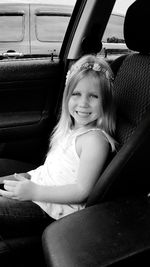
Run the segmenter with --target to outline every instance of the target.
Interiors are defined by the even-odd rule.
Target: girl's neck
[[[94,128],[98,128],[97,127],[96,125],[90,125],[92,124],[88,125],[87,125],[79,127],[72,126],[71,130],[74,131],[86,130]]]

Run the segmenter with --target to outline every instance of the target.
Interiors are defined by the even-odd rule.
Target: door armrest
[[[72,266],[85,267],[89,266],[96,267],[109,266],[112,264],[116,264],[116,266],[124,266],[119,264],[126,263],[133,263],[141,261],[145,261],[146,254],[150,248],[150,201],[148,197],[133,197],[131,198],[118,200],[99,204],[67,216],[53,223],[46,228],[43,234],[43,246],[45,258],[48,266],[55,267],[61,266],[62,267],[68,267]]]

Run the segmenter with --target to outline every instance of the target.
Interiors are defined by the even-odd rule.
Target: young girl
[[[51,222],[52,218],[56,220],[84,208],[88,197],[94,186],[100,176],[109,153],[115,149],[115,144],[113,136],[115,129],[115,111],[113,97],[113,77],[112,72],[108,64],[101,59],[93,55],[86,55],[80,59],[72,66],[67,75],[60,116],[58,123],[54,129],[50,144],[50,149],[48,153],[44,164],[36,169],[24,174],[16,174],[6,177],[1,177],[1,181],[3,181],[5,190],[0,190],[0,228],[4,236],[10,237],[13,236],[19,236],[23,230],[23,235],[28,235],[34,231],[37,233],[41,233],[45,226]]]

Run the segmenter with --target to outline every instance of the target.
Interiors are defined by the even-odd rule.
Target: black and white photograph
[[[150,37],[148,30],[150,23],[150,0],[0,0],[0,267],[112,267],[147,266],[150,256],[150,182],[149,173],[150,133]]]

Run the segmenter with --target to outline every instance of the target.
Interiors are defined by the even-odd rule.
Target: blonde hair
[[[113,74],[111,69],[109,65],[106,61],[99,57],[92,55],[86,55],[81,58],[72,65],[67,75],[66,79],[66,83],[63,95],[62,103],[59,120],[55,128],[54,129],[51,137],[50,146],[56,144],[59,139],[67,134],[67,133],[72,127],[74,123],[70,115],[68,108],[68,103],[72,93],[80,80],[90,75],[94,78],[93,83],[96,79],[101,94],[102,100],[102,114],[101,118],[97,119],[95,126],[103,130],[110,135],[114,134],[116,125],[115,120],[115,110],[113,92]]]

